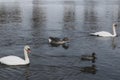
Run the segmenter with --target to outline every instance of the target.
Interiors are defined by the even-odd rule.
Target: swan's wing
[[[101,32],[90,33],[90,35],[100,36],[103,37],[112,36],[112,34],[108,32],[104,31],[99,31]]]
[[[1,58],[0,57],[0,61],[2,64],[11,65],[21,65],[25,64],[25,60],[19,57],[15,56],[9,56]]]

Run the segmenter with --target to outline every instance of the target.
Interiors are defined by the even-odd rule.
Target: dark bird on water
[[[83,55],[81,56],[81,60],[88,61],[90,61],[95,62],[96,56],[96,55],[93,51],[92,55]]]
[[[48,43],[56,44],[60,44],[61,45],[66,43],[69,42],[69,39],[66,37],[62,39],[61,38],[53,37],[49,37],[48,41],[50,42]]]

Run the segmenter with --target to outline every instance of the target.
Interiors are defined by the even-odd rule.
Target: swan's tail
[[[98,35],[94,33],[90,33],[91,36],[96,36]]]

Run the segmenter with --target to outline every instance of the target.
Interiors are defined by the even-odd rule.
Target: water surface
[[[10,55],[14,55],[19,56],[24,58],[23,53],[23,47],[27,44],[31,46],[32,54],[31,52],[30,58],[31,64],[28,66],[10,66],[0,65],[0,80],[56,80],[81,80],[79,79],[86,80],[119,80],[120,78],[119,73],[120,75],[120,41],[119,43],[120,35],[119,29],[120,22],[119,24],[120,18],[120,1],[118,0],[81,0],[30,0],[22,1],[12,0],[8,1],[7,0],[3,1],[0,1],[0,57]],[[108,31],[112,33],[112,26],[113,22],[118,24],[117,30],[118,37],[112,38],[105,38],[99,37],[89,36],[89,33],[104,30]],[[65,37],[71,38],[70,39],[69,47],[65,48],[65,47],[61,45],[57,47],[54,47],[48,44],[48,40],[49,36],[58,37],[62,38]],[[95,51],[97,59],[94,63],[87,61],[81,61],[80,57],[84,54],[91,54]],[[94,68],[94,71],[82,71],[86,68]]]

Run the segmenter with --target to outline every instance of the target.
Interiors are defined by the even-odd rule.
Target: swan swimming
[[[93,33],[91,33],[89,34],[93,36],[106,37],[116,37],[117,36],[115,27],[118,25],[114,23],[113,26],[113,34],[110,33],[106,31],[101,31]]]
[[[24,52],[25,60],[17,56],[12,55],[8,56],[7,56],[0,58],[0,62],[1,64],[10,65],[26,65],[30,63],[29,56],[28,58],[28,53],[32,52],[31,51],[29,46],[27,44],[24,48]]]

